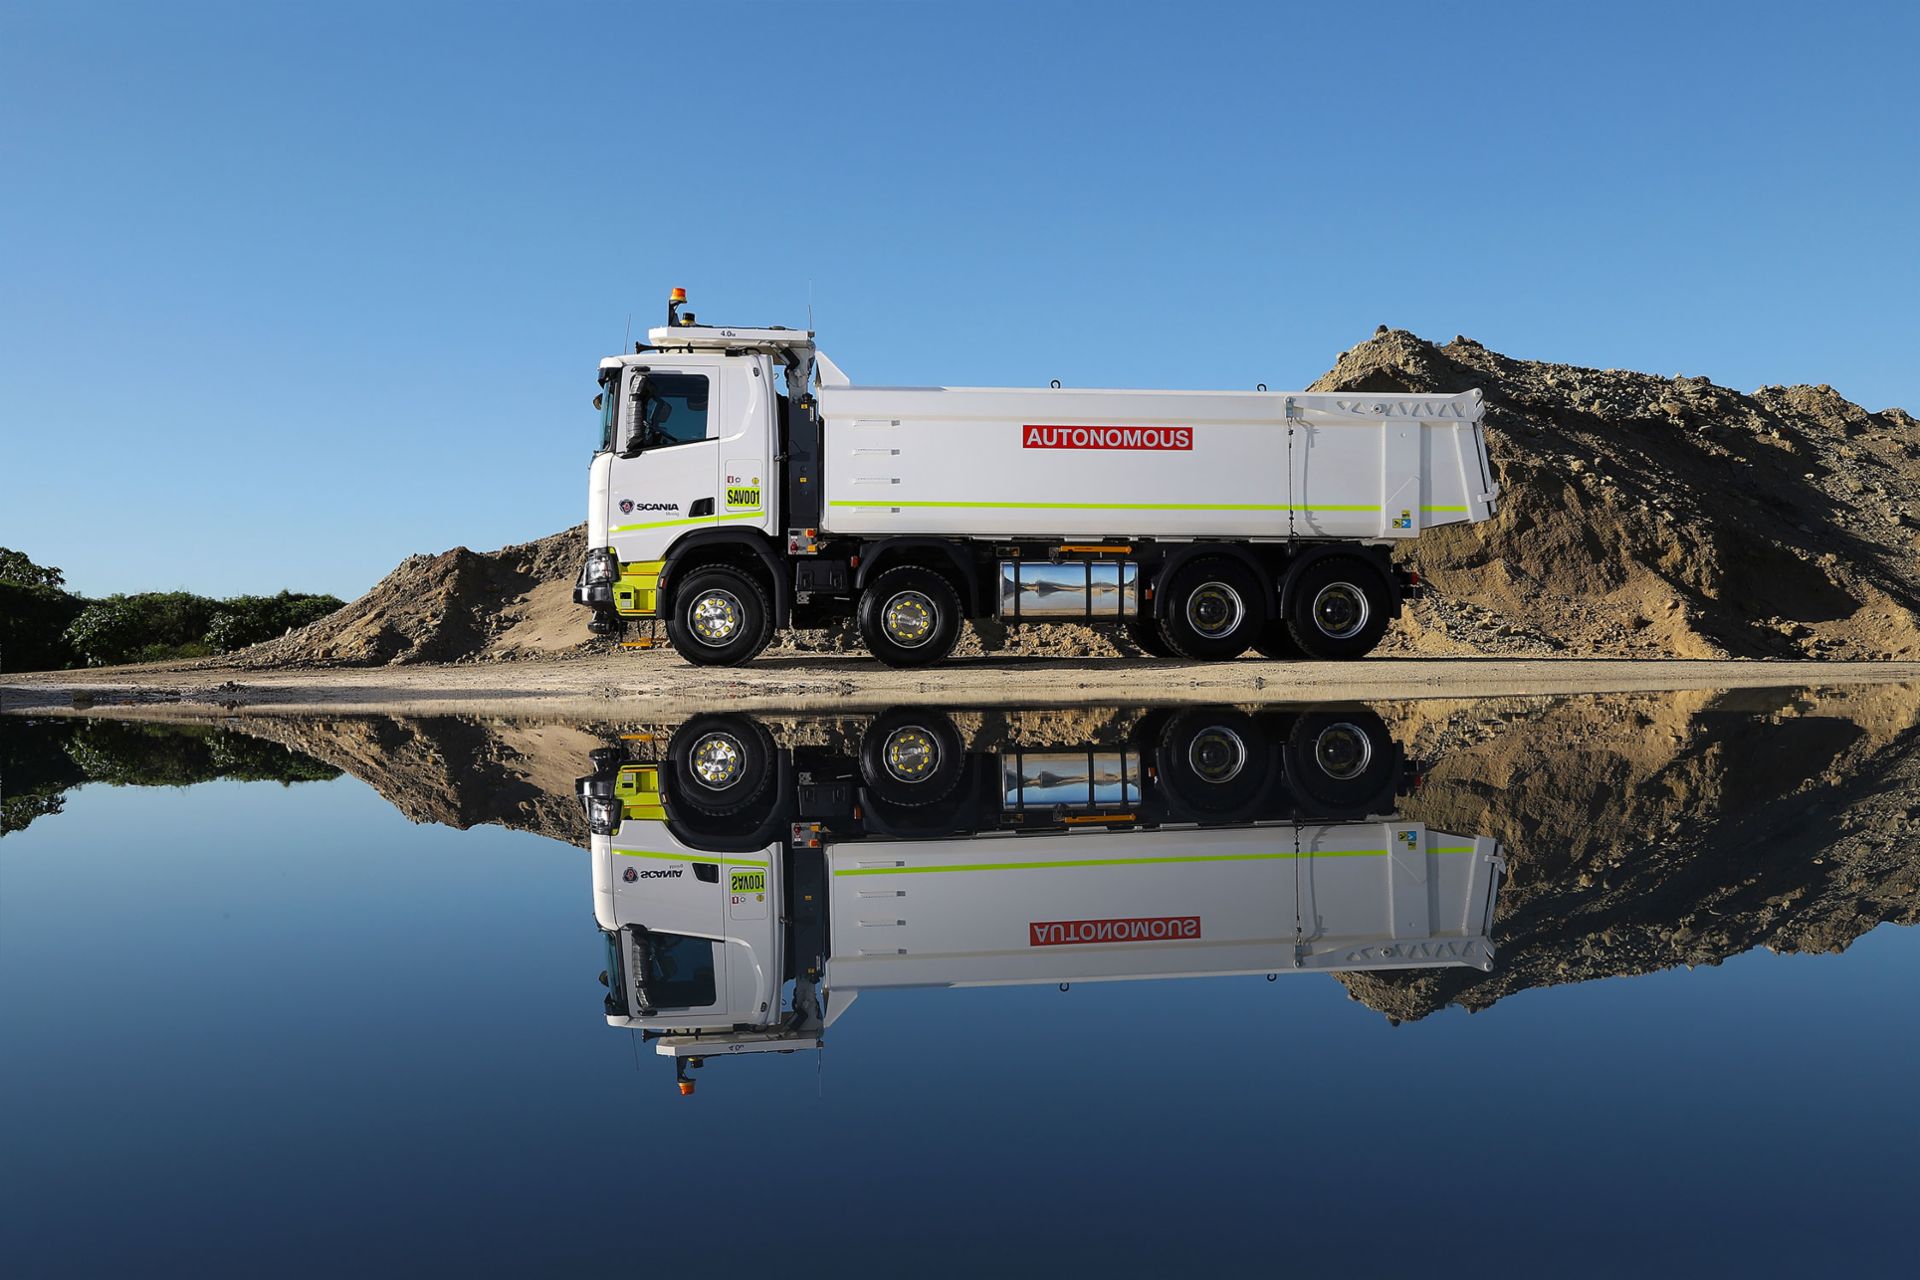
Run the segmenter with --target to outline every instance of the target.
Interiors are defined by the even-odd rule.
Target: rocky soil
[[[1433,529],[1403,552],[1439,590],[1414,606],[1389,635],[1382,652],[1438,654],[1888,658],[1920,656],[1920,422],[1898,408],[1871,413],[1826,386],[1766,387],[1744,395],[1699,377],[1675,377],[1512,359],[1461,337],[1441,347],[1404,331],[1386,331],[1344,353],[1314,391],[1450,392],[1477,387],[1487,396],[1489,446],[1503,493],[1498,516],[1488,524]],[[609,648],[589,638],[569,594],[585,546],[580,528],[487,554],[461,549],[406,560],[370,592],[327,620],[233,657],[242,667],[357,666],[547,657]],[[958,654],[1098,656],[1133,652],[1124,636],[1068,625],[1008,629],[984,623],[968,629]],[[791,633],[774,653],[844,652],[858,643],[846,629]]]

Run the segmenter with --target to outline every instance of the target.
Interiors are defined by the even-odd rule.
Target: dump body
[[[882,987],[991,985],[1456,965],[1490,968],[1493,951],[1488,935],[1500,867],[1495,840],[1431,832],[1420,823],[1373,822],[1115,833],[1084,831],[1040,841],[1020,836],[837,845],[830,850],[831,988],[842,993]]]
[[[823,387],[825,529],[869,537],[928,534],[978,539],[1125,536],[1168,539],[1411,538],[1427,527],[1489,518],[1497,492],[1486,461],[1479,392],[1442,396],[1096,390]]]

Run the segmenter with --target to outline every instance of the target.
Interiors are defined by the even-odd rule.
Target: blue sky
[[[810,296],[823,345],[858,382],[1225,387],[1305,384],[1382,321],[1443,341],[1462,332],[1513,355],[1710,376],[1720,383],[1827,382],[1871,408],[1920,405],[1920,126],[1909,62],[1920,28],[1913,5],[1544,5],[652,4],[52,4],[0,0],[0,542],[65,568],[76,590],[364,591],[406,553],[537,538],[582,518],[594,361],[660,317],[667,288],[684,284],[706,319],[803,325]]]

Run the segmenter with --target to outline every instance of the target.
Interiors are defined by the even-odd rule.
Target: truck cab
[[[597,923],[608,939],[606,1015],[610,1025],[640,1030],[681,1076],[710,1057],[813,1049],[864,989],[1004,985],[1460,965],[1491,967],[1490,917],[1504,863],[1492,839],[1442,833],[1396,818],[1397,798],[1421,776],[1373,712],[1346,706],[1255,714],[1223,707],[1151,713],[1108,741],[1035,747],[994,737],[968,744],[945,712],[899,708],[865,721],[826,744],[778,746],[772,728],[748,715],[699,716],[674,731],[661,760],[633,761],[623,747],[602,750],[577,785],[589,819]]]
[[[575,591],[576,601],[594,608],[595,630],[617,630],[622,618],[658,616],[661,578],[670,551],[715,550],[703,564],[736,564],[766,601],[761,611],[771,620],[776,603],[785,605],[788,574],[777,561],[783,431],[790,409],[782,379],[804,403],[814,364],[810,333],[777,328],[744,329],[678,325],[650,331],[651,346],[600,361],[595,406],[599,414],[598,443],[589,469],[588,555]],[[704,640],[724,644],[736,638],[748,604],[737,584],[728,596],[718,593],[690,628]]]

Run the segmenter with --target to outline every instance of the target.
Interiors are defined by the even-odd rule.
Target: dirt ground
[[[1227,702],[1251,704],[1327,699],[1397,699],[1920,682],[1920,662],[1756,661],[1654,659],[1401,657],[1341,663],[1267,661],[1253,658],[1211,665],[1146,659],[982,656],[915,671],[892,670],[864,656],[769,655],[741,668],[698,668],[663,650],[604,653],[557,660],[266,670],[199,664],[35,673],[0,678],[0,713],[99,710],[121,715],[133,708],[191,716],[227,714],[493,712],[604,716],[672,715],[704,709],[869,709],[902,702],[981,707]]]

